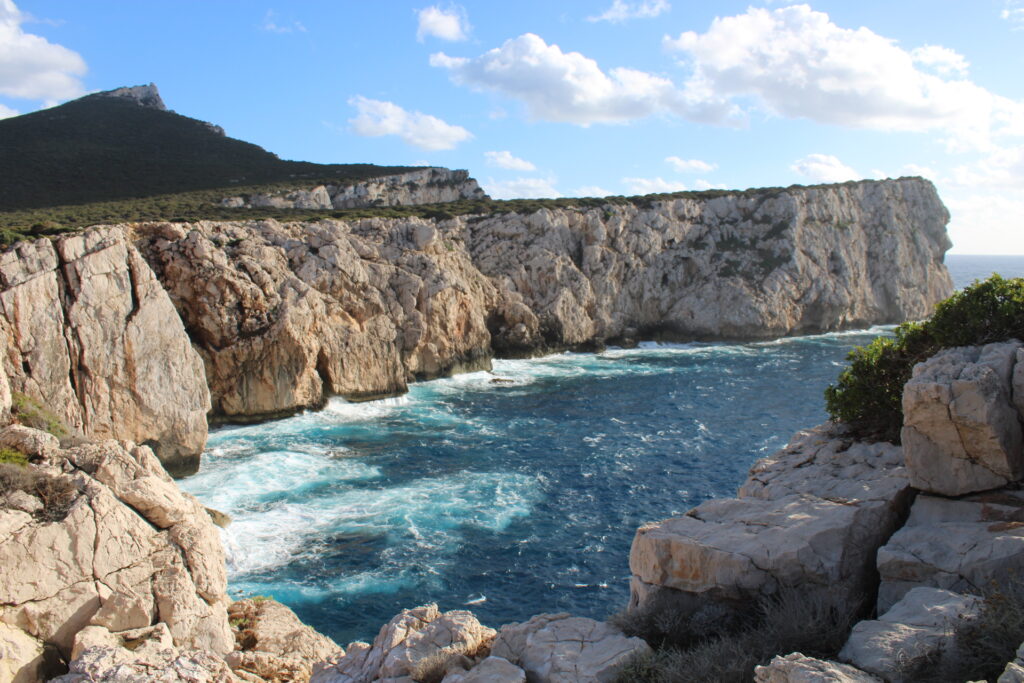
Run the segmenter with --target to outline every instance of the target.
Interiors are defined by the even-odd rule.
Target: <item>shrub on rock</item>
[[[901,403],[904,385],[911,379],[913,366],[944,348],[984,344],[1013,338],[1024,339],[1024,278],[1005,279],[997,274],[984,281],[978,281],[938,304],[932,317],[924,322],[903,324],[896,329],[894,337],[879,337],[869,344],[852,350],[848,357],[850,364],[839,376],[836,384],[826,388],[826,406],[832,420],[848,423],[859,437],[899,442],[903,418]]]

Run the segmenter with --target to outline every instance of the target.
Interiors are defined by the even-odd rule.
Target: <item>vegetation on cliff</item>
[[[308,186],[326,182],[346,182],[404,172],[411,168],[355,164],[328,165],[284,160],[254,144],[227,137],[218,127],[168,111],[140,105],[131,99],[99,93],[50,108],[0,121],[0,209],[11,210],[139,198],[205,189],[282,183],[291,186]]]
[[[977,282],[938,304],[934,314],[928,320],[900,325],[892,337],[879,337],[867,346],[858,347],[849,353],[850,365],[840,373],[837,383],[826,388],[826,406],[831,418],[849,424],[859,437],[899,442],[903,420],[902,401],[903,387],[911,377],[914,365],[927,359],[943,348],[982,344],[1014,338],[1024,340],[1024,278],[1005,279],[997,274],[986,280]]]

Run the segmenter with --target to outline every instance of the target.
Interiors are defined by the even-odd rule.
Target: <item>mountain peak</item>
[[[129,99],[134,101],[140,106],[155,109],[162,111],[167,111],[167,108],[163,101],[155,84],[151,84],[117,88],[113,90],[97,93],[99,95],[109,97],[117,97]]]

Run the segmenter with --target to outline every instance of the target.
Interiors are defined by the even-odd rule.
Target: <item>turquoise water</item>
[[[180,483],[210,506],[229,512],[236,521],[223,532],[233,595],[269,594],[291,606],[301,618],[341,643],[373,637],[381,624],[403,608],[435,600],[444,610],[468,607],[490,626],[523,619],[541,611],[567,611],[600,619],[623,606],[628,596],[628,549],[637,525],[679,514],[710,497],[732,495],[754,460],[780,448],[794,431],[823,422],[822,392],[838,372],[849,349],[876,336],[878,329],[747,344],[644,344],[633,350],[611,349],[601,354],[564,354],[524,361],[497,360],[492,373],[480,372],[414,385],[406,396],[358,405],[334,398],[324,410],[262,425],[224,428],[212,432],[200,473]],[[998,264],[973,257],[951,257],[950,265],[959,286],[997,265],[1005,275],[1024,274],[1024,259]]]

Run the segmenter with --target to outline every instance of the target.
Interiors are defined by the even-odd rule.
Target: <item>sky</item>
[[[154,82],[171,110],[223,126],[228,135],[261,145],[283,158],[329,163],[442,166],[467,169],[494,198],[629,195],[690,189],[763,187],[917,175],[932,179],[951,213],[952,254],[1024,254],[1024,0],[907,0],[813,1],[589,0],[437,3],[396,0],[271,1],[227,0],[0,0],[0,117],[27,113],[93,92]]]

